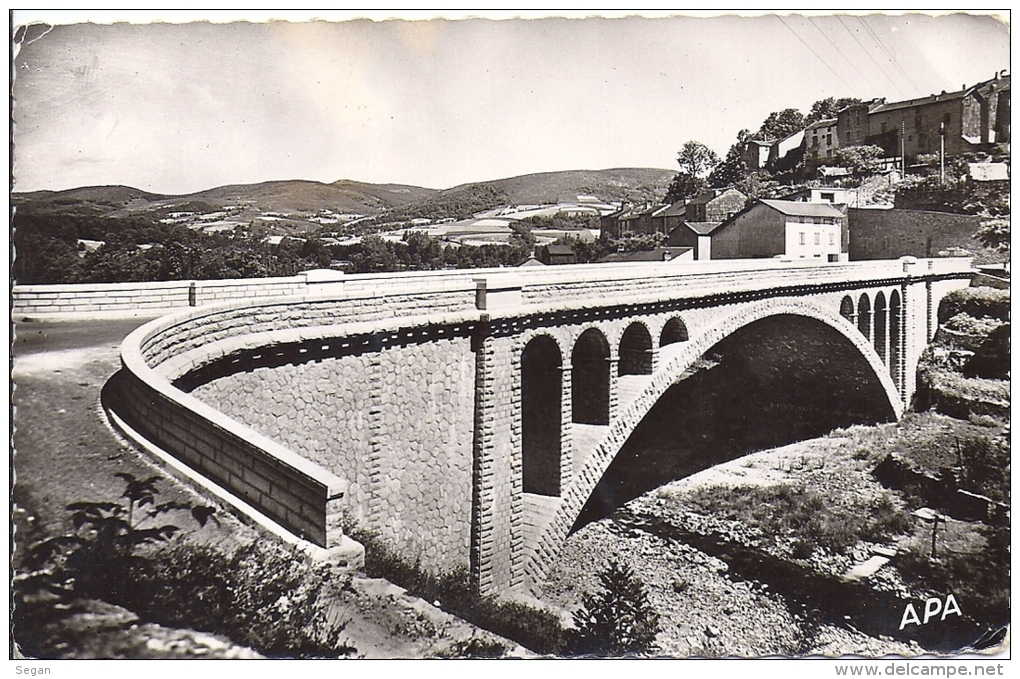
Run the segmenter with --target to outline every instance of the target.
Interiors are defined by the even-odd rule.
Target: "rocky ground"
[[[889,655],[915,656],[924,652],[919,646],[868,636],[848,626],[821,624],[764,584],[732,572],[726,561],[684,544],[636,527],[617,517],[591,523],[570,537],[541,594],[542,600],[567,610],[577,610],[582,593],[598,589],[596,574],[611,558],[630,565],[646,584],[652,604],[659,614],[662,630],[656,640],[661,654],[678,657],[832,656],[855,655],[878,657]],[[883,490],[868,474],[869,462],[838,437],[811,440],[773,450],[756,453],[704,471],[651,492],[629,503],[619,515],[648,513],[681,523],[698,532],[717,531],[743,544],[780,544],[749,533],[746,526],[705,515],[692,516],[684,502],[699,490],[729,486],[765,485],[797,481],[810,482],[828,497],[851,494],[863,501]],[[812,564],[820,572],[843,573],[854,563],[853,551],[850,556],[813,555]],[[874,576],[879,581],[889,579],[894,586],[896,578],[889,569]],[[867,556],[866,544],[857,547],[857,557]],[[901,611],[890,611],[890,616],[899,616]]]

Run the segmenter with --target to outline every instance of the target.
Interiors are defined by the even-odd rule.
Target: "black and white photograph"
[[[180,659],[528,660],[621,659],[661,672],[757,669],[754,659],[781,659],[783,671],[843,675],[1004,676],[1010,654],[1010,194],[1010,10],[812,11],[188,11],[10,10],[10,673],[75,676],[84,660],[147,661],[103,663],[103,672],[126,676]]]

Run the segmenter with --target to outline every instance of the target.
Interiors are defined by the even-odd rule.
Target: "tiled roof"
[[[685,226],[699,235],[709,235],[723,223],[721,222],[712,221],[700,222],[684,221]]]
[[[600,261],[604,262],[659,262],[674,260],[693,249],[686,247],[660,247],[652,250],[644,250],[626,253],[614,253],[607,256]],[[669,260],[665,258],[666,253],[670,255]]]
[[[683,216],[686,212],[687,206],[684,201],[678,201],[655,212],[652,216],[661,217]]]
[[[839,210],[828,203],[817,203],[790,201],[773,200],[760,200],[759,202],[768,206],[786,215],[795,216],[829,217],[838,218],[843,216]]]
[[[881,113],[906,108],[910,108],[935,103],[939,103],[958,99],[962,99],[965,95],[967,91],[958,91],[950,93],[934,95],[904,101],[881,104],[869,110],[869,114]]]
[[[830,118],[817,121],[811,124],[806,127],[807,130],[813,129],[821,127],[830,126],[837,124],[837,118]]]

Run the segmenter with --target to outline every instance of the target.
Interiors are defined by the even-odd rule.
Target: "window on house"
[[[833,153],[831,149],[828,149],[826,152],[826,156],[827,158],[831,158],[833,155]]]
[[[834,202],[834,192],[822,192],[820,195],[821,200],[830,202]]]
[[[831,145],[832,141],[832,135],[830,134],[829,133],[826,137],[826,143],[830,145]]]
[[[835,245],[835,234],[831,232],[829,234],[829,245]]]
[[[814,235],[814,244],[816,245],[820,245],[821,241],[820,240],[821,235],[819,232],[815,232]]]
[[[805,232],[801,231],[800,233],[799,231],[799,244],[801,245],[805,245],[806,243],[805,236]]]

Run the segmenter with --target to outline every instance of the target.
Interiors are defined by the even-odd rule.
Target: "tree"
[[[658,615],[651,605],[644,584],[627,565],[610,560],[609,566],[598,575],[602,590],[595,593],[585,593],[582,597],[582,607],[573,613],[575,628],[570,636],[569,645],[571,652],[578,654],[616,655],[645,652],[654,649],[656,635],[660,630]]]
[[[813,103],[809,112],[804,120],[805,126],[822,120],[836,118],[839,111],[849,106],[862,103],[858,98],[845,97],[837,98],[829,97],[817,101]]]
[[[700,142],[691,140],[684,143],[678,155],[678,162],[681,172],[696,177],[702,177],[708,174],[714,166],[719,163],[719,158],[715,152]]]
[[[718,188],[733,186],[746,177],[748,169],[743,157],[743,144],[739,142],[732,145],[723,161],[716,165],[708,177],[708,183],[711,187]]]
[[[675,175],[668,188],[664,201],[671,204],[681,201],[688,200],[704,192],[708,187],[708,182],[704,179],[682,172]]]
[[[720,162],[717,154],[712,150],[700,142],[692,140],[684,143],[678,155],[678,163],[680,167],[680,171],[672,180],[665,197],[666,202],[673,203],[691,198],[705,191],[708,187],[708,183],[704,178]]]
[[[775,198],[780,186],[779,182],[775,181],[770,173],[764,170],[750,173],[735,184],[735,187],[748,197],[749,202],[764,198]]]
[[[838,149],[834,157],[834,165],[848,168],[854,176],[859,177],[867,176],[877,173],[880,168],[879,161],[885,154],[881,147],[873,145],[855,145]]]
[[[990,220],[981,222],[981,225],[975,235],[986,247],[1001,251],[1005,251],[1010,249],[1010,219],[992,219]]]
[[[763,123],[755,137],[763,141],[779,141],[805,128],[805,119],[798,109],[788,108],[778,112],[772,112]]]

